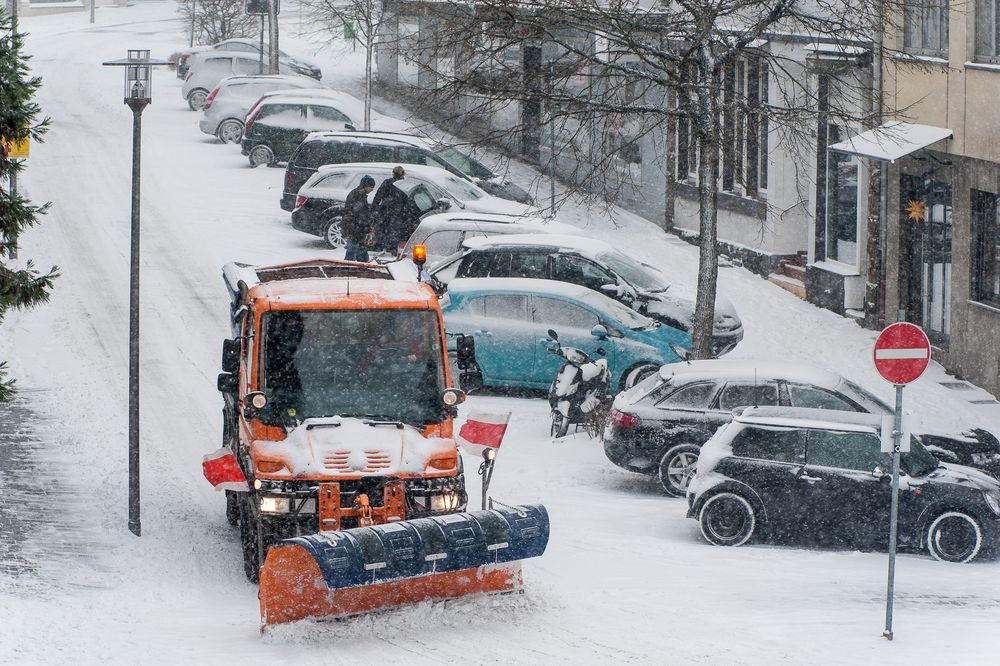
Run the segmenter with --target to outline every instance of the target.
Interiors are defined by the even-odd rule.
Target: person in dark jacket
[[[394,244],[397,242],[398,230],[402,223],[402,218],[407,214],[409,201],[407,194],[394,185],[405,177],[405,172],[402,166],[397,165],[393,168],[391,177],[382,182],[375,194],[372,205],[378,219],[377,230],[377,247],[382,250],[395,253],[397,249]]]
[[[375,182],[371,176],[365,175],[358,186],[349,193],[345,202],[345,207],[341,224],[342,233],[346,241],[346,251],[345,260],[367,262],[369,258],[367,247],[368,238],[372,228],[371,210],[368,201],[368,196],[374,188]]]

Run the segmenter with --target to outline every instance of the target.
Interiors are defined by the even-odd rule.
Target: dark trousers
[[[348,239],[346,242],[346,249],[345,260],[351,261],[368,262],[369,260],[369,256],[367,248],[364,244]]]

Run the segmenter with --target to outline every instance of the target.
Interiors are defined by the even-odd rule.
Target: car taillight
[[[297,209],[301,207],[308,201],[307,197],[301,195],[297,195],[295,202],[294,208]]]
[[[245,121],[244,136],[248,136],[251,130],[259,111],[259,110],[251,112],[247,117]]]
[[[284,187],[286,190],[290,189],[293,185],[294,178],[290,168],[286,168],[284,179]]]
[[[204,104],[203,109],[207,111],[211,106],[214,99],[222,86],[216,86],[208,96],[205,100]]]
[[[613,410],[610,419],[612,424],[625,429],[630,429],[635,427],[639,422],[639,418],[633,415],[617,410]]]

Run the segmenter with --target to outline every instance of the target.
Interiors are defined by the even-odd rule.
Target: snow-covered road
[[[133,48],[149,48],[160,58],[186,43],[173,2],[139,2],[123,9],[100,9],[93,27],[83,13],[23,19],[35,71],[45,79],[39,100],[54,122],[45,144],[35,145],[21,184],[36,202],[55,202],[43,225],[24,238],[22,255],[63,270],[50,304],[28,313],[13,313],[0,329],[0,358],[9,359],[33,411],[43,419],[32,475],[42,489],[59,489],[48,508],[59,515],[23,545],[36,566],[9,571],[0,565],[0,663],[236,663],[282,661],[298,664],[447,663],[827,664],[937,662],[993,665],[1000,657],[1000,563],[945,565],[923,556],[901,556],[897,568],[896,641],[882,640],[886,555],[757,546],[723,550],[703,543],[695,522],[684,518],[685,502],[662,497],[653,480],[623,472],[606,461],[599,443],[582,435],[550,441],[544,400],[487,396],[471,398],[465,407],[514,411],[491,491],[504,501],[544,502],[552,515],[552,538],[546,556],[525,563],[527,594],[426,605],[344,622],[300,625],[258,635],[257,591],[243,576],[237,534],[223,519],[223,501],[201,477],[201,455],[219,445],[221,401],[214,384],[229,310],[219,271],[227,260],[267,263],[327,255],[322,242],[292,230],[279,206],[282,170],[249,168],[238,150],[200,133],[172,72],[156,72],[153,104],[143,115],[142,238],[142,538],[126,531],[128,267],[131,117],[120,98],[122,71],[99,66]],[[831,313],[809,305],[739,268],[722,269],[720,291],[737,304],[747,336],[734,357],[798,359],[839,372],[889,398],[892,390],[869,365],[873,333]],[[950,379],[936,365],[906,393],[907,407],[924,426],[945,430],[977,423],[1000,433],[1000,405],[973,404],[990,397],[980,391],[953,391],[939,384]],[[612,242],[669,272],[680,292],[694,289],[696,250],[628,213],[619,214]],[[321,49],[296,36],[296,7],[286,7],[283,49],[315,58],[334,85],[357,86],[359,54]],[[0,511],[40,511],[36,503],[14,505],[11,474],[25,473],[0,466]],[[565,220],[600,232],[613,228],[606,216],[569,205]],[[474,461],[468,461],[471,497],[479,497]],[[65,530],[80,557],[65,557]],[[533,176],[519,166],[515,172],[525,183]]]

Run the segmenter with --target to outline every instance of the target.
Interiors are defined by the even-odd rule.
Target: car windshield
[[[267,313],[262,324],[264,334],[261,385],[268,401],[261,419],[269,425],[290,425],[312,417],[366,415],[413,424],[431,423],[441,418],[440,392],[445,388],[438,318],[434,311],[411,309],[385,309],[381,310],[308,311],[282,311]]]
[[[633,330],[651,329],[659,325],[655,321],[620,303],[596,292],[591,292],[581,296],[581,300],[587,303],[599,311],[607,314],[609,318]]]
[[[450,174],[445,173],[438,176],[438,184],[444,188],[452,197],[458,201],[463,202],[477,200],[482,198],[483,194],[475,185]]]
[[[603,252],[597,255],[597,259],[602,262],[636,288],[650,292],[659,292],[667,290],[670,286],[657,271],[635,260],[622,252],[615,251],[613,252]]]
[[[843,392],[853,398],[871,413],[891,414],[894,410],[881,400],[865,389],[850,381],[846,380],[842,380],[842,388]]]
[[[489,179],[495,175],[483,165],[465,153],[457,149],[448,147],[436,150],[435,154],[469,177],[477,179]]]
[[[925,476],[939,467],[939,461],[922,445],[918,442],[911,439],[911,451],[901,454],[900,459],[900,463],[902,467],[910,476],[919,477]]]

